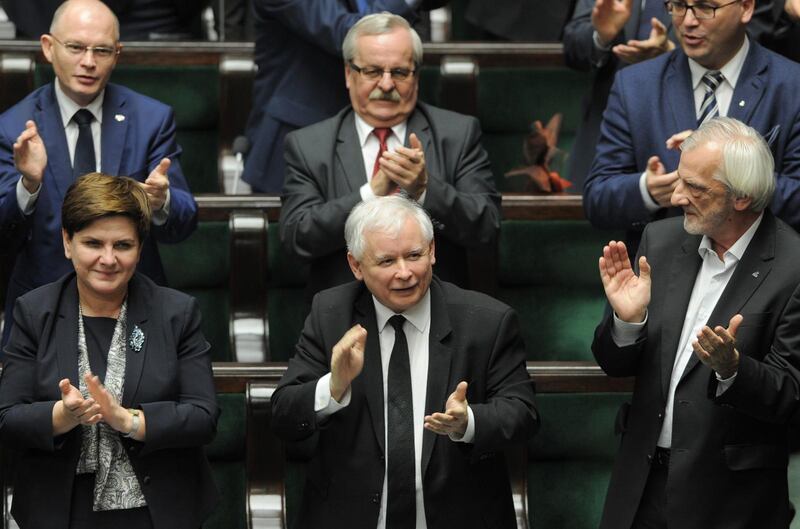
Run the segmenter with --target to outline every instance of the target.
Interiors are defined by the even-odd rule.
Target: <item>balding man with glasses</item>
[[[367,15],[353,26],[343,42],[344,72],[351,105],[332,118],[291,133],[286,137],[285,154],[287,173],[282,199],[280,234],[284,248],[291,254],[310,261],[309,293],[350,281],[351,274],[345,258],[344,225],[350,210],[360,202],[395,193],[402,193],[416,201],[432,216],[437,232],[437,275],[465,287],[468,282],[466,250],[489,248],[496,242],[500,218],[500,197],[495,188],[487,154],[481,146],[481,131],[476,119],[433,107],[417,101],[422,46],[419,37],[404,18],[387,13]]]
[[[60,5],[53,18],[49,33],[41,36],[42,53],[53,66],[56,80],[38,89],[0,116],[0,240],[3,252],[14,252],[15,262],[7,291],[3,344],[7,340],[13,321],[11,313],[16,296],[55,280],[73,268],[64,255],[61,233],[61,204],[66,190],[78,175],[96,171],[130,177],[140,181],[148,196],[153,214],[151,236],[144,244],[138,269],[161,284],[166,281],[155,242],[178,242],[189,236],[196,226],[197,208],[178,161],[181,151],[175,136],[176,127],[172,110],[163,104],[108,81],[121,51],[118,20],[106,5],[98,0],[70,0]]]
[[[669,204],[677,182],[678,147],[687,133],[715,116],[733,117],[756,129],[768,142],[775,160],[776,191],[770,207],[774,213],[795,228],[800,227],[800,94],[800,66],[763,48],[749,37],[746,30],[755,12],[755,0],[708,0],[700,2],[670,0],[664,3],[680,46],[674,51],[624,69],[617,73],[603,118],[595,159],[584,189],[584,207],[591,222],[598,227],[628,230],[628,248],[635,252],[643,228],[650,220],[680,213]]]

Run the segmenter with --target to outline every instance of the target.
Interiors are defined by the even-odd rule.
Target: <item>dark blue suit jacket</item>
[[[38,89],[0,116],[0,231],[4,232],[5,250],[17,251],[16,260],[7,291],[5,341],[10,331],[11,311],[15,298],[32,289],[55,280],[72,269],[72,263],[65,258],[61,234],[61,205],[67,189],[73,180],[68,148],[53,83]],[[170,211],[168,221],[162,226],[152,226],[150,238],[145,241],[138,269],[159,283],[166,283],[155,242],[177,242],[186,238],[196,228],[197,208],[178,161],[181,151],[175,139],[176,127],[172,110],[164,104],[120,86],[109,84],[105,89],[101,147],[101,170],[107,174],[127,176],[143,182],[164,156],[173,161],[169,171],[170,187]],[[27,217],[20,211],[16,196],[16,186],[20,176],[14,165],[12,145],[24,128],[26,120],[34,120],[47,149],[48,162],[35,210]]]
[[[650,156],[658,155],[669,173],[677,168],[681,151],[666,149],[665,142],[672,134],[698,127],[687,56],[679,49],[673,52],[618,71],[605,112],[593,167],[584,189],[584,205],[588,219],[597,227],[641,230],[653,217],[646,209],[639,190],[639,179]],[[754,128],[769,140],[775,161],[777,186],[771,209],[774,213],[796,229],[800,226],[800,65],[771,52],[751,41],[749,51],[735,89],[728,114]]]
[[[245,134],[251,143],[242,178],[252,186],[254,191],[276,193],[281,191],[286,171],[283,155],[284,137],[288,132],[323,120],[334,115],[348,103],[341,48],[346,33],[360,17],[355,0],[254,0],[256,19],[255,61],[258,67],[253,89],[253,103]],[[387,11],[401,15],[413,22],[414,13],[404,0],[367,0],[369,13]]]
[[[175,290],[159,287],[142,275],[135,274],[128,284],[127,336],[137,325],[146,338],[138,352],[127,342],[124,389],[121,403],[123,407],[143,409],[146,422],[146,439],[142,442],[124,438],[122,442],[141,486],[154,527],[197,529],[214,509],[219,497],[202,447],[213,440],[219,414],[212,374],[210,347],[200,330],[200,313],[195,299]],[[13,338],[7,347],[0,386],[0,439],[5,447],[14,448],[17,457],[12,512],[21,527],[34,528],[67,529],[69,525],[72,489],[81,446],[81,428],[77,427],[55,438],[52,432],[52,408],[60,397],[59,380],[67,378],[78,387],[77,341],[78,295],[75,276],[73,272],[22,297],[17,302]]]

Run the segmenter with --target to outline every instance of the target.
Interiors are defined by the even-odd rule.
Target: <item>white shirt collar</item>
[[[60,83],[57,79],[54,81],[56,98],[58,103],[64,129],[69,125],[75,113],[82,108],[90,111],[98,123],[102,124],[102,109],[105,89],[102,90],[88,106],[82,107],[65,94],[60,85]]]
[[[401,313],[419,332],[423,332],[430,322],[430,287],[421,300],[415,305]],[[384,305],[373,295],[373,300],[376,312],[376,319],[378,331],[382,332],[388,321],[396,313]]]
[[[363,148],[375,127],[374,127],[365,122],[358,113],[354,112],[356,130],[359,138],[360,146]],[[399,140],[399,143],[404,144],[407,126],[407,120],[392,127],[391,128],[395,137]]]
[[[732,257],[738,262],[743,256],[763,218],[763,210],[753,223],[731,247],[727,250],[723,256],[727,262],[727,257]],[[710,238],[706,235],[704,235],[698,248],[698,252],[703,259],[709,252],[716,255],[713,249],[713,244]]]
[[[748,36],[745,36],[743,44],[731,60],[718,70],[723,74],[725,80],[731,87],[735,88],[750,47]],[[702,66],[693,59],[689,58],[688,62],[692,78],[692,87],[694,91],[697,88],[708,69]]]

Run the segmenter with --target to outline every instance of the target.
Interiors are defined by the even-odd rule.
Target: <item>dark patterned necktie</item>
[[[395,328],[395,340],[389,364],[387,387],[387,445],[388,450],[387,469],[387,496],[386,529],[413,529],[416,521],[415,502],[415,460],[413,426],[413,402],[408,345],[403,328],[405,317],[396,314],[388,322]]]
[[[717,71],[708,71],[703,77],[701,81],[704,85],[706,91],[700,108],[698,120],[698,127],[713,118],[719,116],[719,111],[718,104],[715,93],[724,78],[721,72]]]
[[[72,119],[78,126],[79,130],[78,138],[75,149],[73,163],[73,177],[77,178],[82,175],[96,171],[96,162],[93,137],[91,127],[94,118],[90,111],[82,109],[75,113]]]

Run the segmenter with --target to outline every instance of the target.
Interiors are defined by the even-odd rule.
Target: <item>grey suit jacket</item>
[[[800,404],[800,267],[800,236],[768,211],[708,320],[707,325],[727,327],[731,317],[738,313],[744,317],[735,339],[741,357],[736,378],[728,390],[718,396],[715,373],[692,356],[675,390],[666,513],[670,526],[685,529],[711,529],[784,528],[789,526],[787,479],[788,451],[787,440],[788,424]],[[638,250],[652,266],[652,294],[644,337],[631,346],[619,348],[612,339],[610,316],[597,329],[592,349],[599,364],[610,376],[636,376],[631,407],[624,406],[617,423],[623,433],[606,500],[600,529],[622,529],[630,527],[647,480],[651,460],[662,425],[671,375],[689,299],[702,262],[697,251],[702,237],[685,233],[681,219],[676,217],[648,224]]]
[[[359,189],[367,180],[352,109],[346,108],[334,117],[288,134],[285,154],[288,170],[282,198],[280,233],[284,249],[291,254],[310,260],[311,270],[309,288],[312,293],[353,279],[346,261],[344,225],[350,210],[361,201]],[[487,155],[480,142],[481,134],[477,119],[434,107],[420,102],[408,121],[407,135],[415,132],[423,146],[428,174],[428,186],[423,206],[434,220],[437,262],[435,270],[438,276],[463,286],[467,285],[466,248],[492,248],[498,235],[500,219],[500,197],[496,190]]]
[[[352,282],[318,293],[293,357],[273,397],[273,424],[278,435],[289,441],[307,440],[314,455],[307,465],[307,479],[296,525],[300,529],[324,527],[354,529],[374,529],[377,523],[385,466],[384,398],[380,348],[373,298],[362,282]],[[534,390],[525,368],[525,355],[516,315],[511,308],[483,294],[464,290],[435,278],[430,285],[431,307],[429,358],[425,414],[441,411],[449,395],[461,380],[468,381],[467,397],[475,419],[475,436],[473,444],[459,443],[425,430],[421,450],[421,470],[427,528],[434,529],[497,527],[511,529],[516,525],[505,459],[502,451],[513,443],[523,442],[534,433],[539,423],[534,403]],[[314,412],[314,397],[317,381],[330,370],[331,350],[344,333],[357,322],[368,331],[362,373],[352,382],[350,404],[321,423]]]

